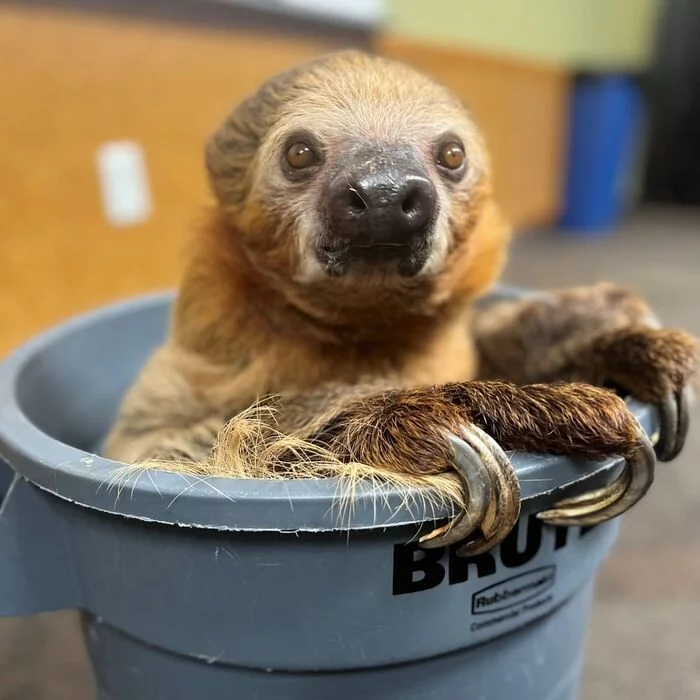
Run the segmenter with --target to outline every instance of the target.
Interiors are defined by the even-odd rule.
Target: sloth
[[[556,525],[592,525],[622,514],[643,497],[652,482],[656,460],[671,461],[681,450],[687,429],[689,388],[698,367],[698,343],[688,333],[660,328],[647,304],[632,291],[607,283],[481,306],[476,302],[500,279],[512,232],[495,201],[489,157],[482,134],[469,112],[449,90],[405,65],[361,52],[344,51],[320,57],[272,78],[228,115],[206,144],[205,161],[214,201],[193,231],[167,335],[124,398],[106,442],[105,455],[120,462],[210,473],[280,477],[358,474],[448,491],[459,504],[454,518],[420,538],[423,548],[455,545],[459,556],[470,556],[494,547],[510,532],[520,515],[520,486],[507,452],[519,451],[596,460],[617,457],[625,461],[620,476],[604,489],[558,503],[539,516]],[[659,439],[653,447],[624,400],[629,395],[659,407]]]

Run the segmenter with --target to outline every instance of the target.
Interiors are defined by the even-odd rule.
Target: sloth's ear
[[[211,189],[222,205],[239,205],[245,198],[249,185],[249,169],[266,134],[278,119],[281,106],[289,99],[295,88],[297,78],[305,67],[298,67],[270,78],[256,93],[240,103],[226,118],[220,127],[209,138],[205,147],[205,162]]]

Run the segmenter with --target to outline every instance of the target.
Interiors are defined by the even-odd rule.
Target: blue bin
[[[635,158],[640,141],[643,115],[643,99],[641,90],[634,77],[618,74],[580,76],[575,82],[571,98],[570,119],[564,203],[561,224],[565,229],[583,235],[599,235],[617,224],[625,212],[631,182],[635,175]]]

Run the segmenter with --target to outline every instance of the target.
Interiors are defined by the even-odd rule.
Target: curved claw
[[[688,432],[690,420],[690,409],[689,407],[691,403],[692,391],[690,387],[686,386],[677,392],[678,410],[678,426],[676,434],[676,441],[675,450],[671,458],[672,460],[679,455],[684,448]]]
[[[552,509],[538,513],[538,517],[551,525],[568,526],[592,526],[611,519],[627,511],[643,497],[653,483],[656,460],[654,448],[641,427],[638,432],[638,444],[631,456],[627,458],[623,472],[613,483],[606,487],[581,496],[560,501]]]
[[[491,497],[491,480],[487,469],[476,450],[466,442],[450,434],[448,438],[452,444],[454,456],[453,467],[462,481],[468,497],[468,510],[463,511],[448,524],[434,530],[421,538],[419,542],[423,548],[434,548],[446,546],[465,539],[477,529],[486,515]]]
[[[508,535],[519,518],[520,510],[520,486],[513,467],[501,447],[487,434],[475,425],[464,429],[462,438],[449,436],[455,452],[455,466],[469,496],[469,513],[463,513],[446,526],[433,531],[420,539],[421,546],[430,548],[450,545],[462,541],[479,529],[482,536],[463,545],[457,552],[458,556],[470,556],[492,548]]]
[[[436,529],[420,538],[419,542],[422,548],[437,548],[449,545],[464,539],[474,532],[480,525],[486,515],[491,496],[491,480],[487,469],[481,460],[476,450],[463,440],[453,435],[448,435],[448,439],[452,444],[454,458],[452,466],[461,480],[468,499],[468,510],[463,511],[448,524]]]
[[[659,432],[659,437],[655,447],[655,451],[658,459],[663,462],[668,461],[675,450],[676,437],[676,433],[678,422],[678,406],[674,392],[668,392],[658,407],[660,421]]]
[[[655,447],[657,459],[662,462],[670,462],[680,454],[684,446],[689,424],[689,411],[688,407],[690,390],[685,386],[684,388],[668,393],[659,407],[660,418],[661,422],[659,439]]]
[[[491,549],[496,546],[509,535],[520,517],[521,501],[521,495],[520,484],[514,469],[508,457],[498,443],[488,434],[477,428],[486,449],[486,458],[481,458],[491,464],[492,485],[494,492],[494,497],[481,526],[482,538],[467,542],[458,549],[457,555],[461,557],[475,556]]]

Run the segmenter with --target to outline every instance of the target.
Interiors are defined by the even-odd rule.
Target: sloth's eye
[[[464,164],[465,158],[464,148],[458,143],[453,141],[442,146],[438,154],[437,161],[439,165],[450,170],[457,170]]]
[[[311,147],[307,143],[299,142],[291,145],[287,150],[286,157],[288,163],[293,169],[300,170],[310,167],[318,162],[318,157]]]

